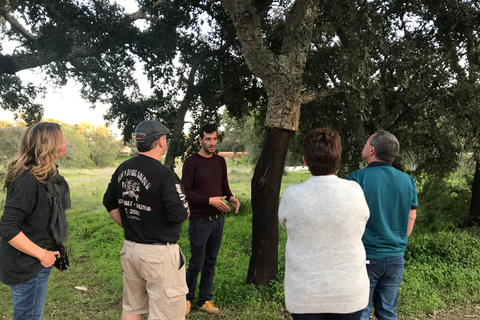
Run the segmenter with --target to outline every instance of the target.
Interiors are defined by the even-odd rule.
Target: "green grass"
[[[119,260],[119,254],[123,241],[123,230],[116,225],[102,205],[102,197],[114,168],[89,170],[60,170],[71,186],[72,209],[67,212],[69,227],[69,241],[65,244],[69,252],[70,268],[63,272],[52,269],[44,312],[44,319],[119,319],[121,312],[122,286],[122,272]],[[226,217],[226,221],[223,242],[219,256],[214,290],[215,302],[222,310],[222,314],[215,319],[290,319],[282,304],[283,296],[283,286],[276,286],[277,291],[271,288],[259,288],[245,284],[250,252],[251,230],[251,213],[249,189],[252,169],[245,166],[237,166],[233,162],[230,169],[230,184],[235,195],[240,198],[242,205],[238,215],[230,214]],[[12,319],[11,297],[8,286],[0,284],[0,320]],[[182,225],[182,234],[179,243],[187,259],[189,258],[188,223]],[[197,311],[193,307],[190,319],[208,319],[207,315]],[[0,192],[0,209],[3,209],[5,194]],[[86,287],[87,291],[78,290],[74,287]],[[275,300],[266,302],[271,296],[275,296]]]
[[[91,170],[61,170],[71,187],[73,209],[67,212],[69,224],[69,240],[67,244],[71,266],[67,271],[52,270],[43,319],[119,319],[121,314],[122,284],[122,272],[118,256],[123,242],[123,230],[115,224],[102,205],[103,194],[114,168]],[[476,229],[422,233],[424,228],[420,228],[412,233],[406,254],[406,266],[404,280],[401,287],[398,311],[401,319],[427,319],[429,313],[456,305],[480,301],[480,234]],[[283,285],[286,233],[280,226],[279,261],[279,280],[268,287],[257,287],[245,283],[251,250],[251,225],[250,182],[253,172],[252,167],[229,160],[229,179],[232,190],[242,203],[239,215],[229,214],[226,218],[223,241],[218,258],[214,287],[214,302],[221,310],[221,314],[214,319],[292,319],[284,307]],[[12,319],[11,297],[8,286],[0,284],[0,320]],[[288,185],[305,181],[311,175],[307,172],[289,172],[283,177],[282,192]],[[179,244],[188,259],[189,249],[187,229],[188,223],[184,223]],[[194,307],[188,319],[213,319]],[[3,209],[4,194],[0,192],[0,209]],[[74,287],[87,287],[86,292]],[[176,171],[180,173],[180,166]]]
[[[432,313],[436,310],[460,304],[466,304],[480,301],[480,241],[478,229],[473,228],[468,230],[443,231],[426,234],[413,234],[409,240],[405,256],[406,265],[404,278],[400,293],[401,297],[398,310],[403,313],[408,314],[426,312]]]

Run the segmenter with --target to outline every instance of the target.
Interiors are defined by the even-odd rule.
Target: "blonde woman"
[[[55,123],[42,122],[29,127],[22,135],[18,151],[13,157],[8,165],[4,187],[7,191],[4,212],[0,222],[0,281],[11,287],[12,300],[14,313],[14,320],[33,320],[42,319],[43,309],[45,301],[49,274],[58,254],[57,246],[67,240],[67,227],[65,209],[70,208],[70,200],[68,184],[58,172],[55,163],[56,159],[65,156],[67,139],[63,136],[60,126]]]

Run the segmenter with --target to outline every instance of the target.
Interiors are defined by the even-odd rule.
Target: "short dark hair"
[[[156,140],[145,142],[137,142],[137,148],[138,152],[147,152],[155,148],[157,145],[160,138],[154,139]]]
[[[215,132],[217,132],[217,126],[216,126],[213,124],[205,124],[201,127],[199,135],[201,139],[202,138],[203,140],[204,134],[204,133],[208,133],[209,134]]]
[[[330,128],[317,128],[305,135],[302,148],[303,150],[303,155],[306,161],[310,171],[314,176],[332,174],[334,173],[340,161],[342,150],[340,136],[338,132]]]
[[[371,146],[375,147],[375,155],[377,159],[383,161],[392,163],[397,155],[400,147],[397,139],[394,135],[387,131],[383,130],[378,130],[373,137],[370,142]]]

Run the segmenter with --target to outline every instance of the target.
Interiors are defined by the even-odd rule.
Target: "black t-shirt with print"
[[[177,175],[170,169],[164,166],[159,160],[143,155],[138,156],[123,162],[115,171],[104,195],[103,203],[108,212],[118,208],[119,210],[126,240],[148,244],[172,242],[178,241],[181,230],[181,223],[187,219],[189,210],[183,186]]]

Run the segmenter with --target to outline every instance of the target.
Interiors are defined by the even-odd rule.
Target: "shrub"
[[[110,166],[114,164],[119,152],[119,145],[115,142],[114,137],[110,135],[106,136],[96,133],[91,135],[91,141],[89,142],[90,156],[95,166],[100,168]]]
[[[479,300],[480,284],[480,240],[475,229],[469,231],[444,231],[428,234],[414,234],[410,237],[405,256],[405,267],[404,280],[401,286],[398,312],[405,314],[429,312],[454,304],[459,301],[466,303]]]
[[[460,181],[449,178],[438,178],[434,176],[424,177],[417,185],[419,201],[419,209],[417,213],[417,219],[415,224],[415,228],[423,230],[425,232],[435,232],[443,230],[454,230],[458,228],[462,228],[467,225],[469,208],[471,196],[470,186],[465,181],[469,176],[462,176]]]

